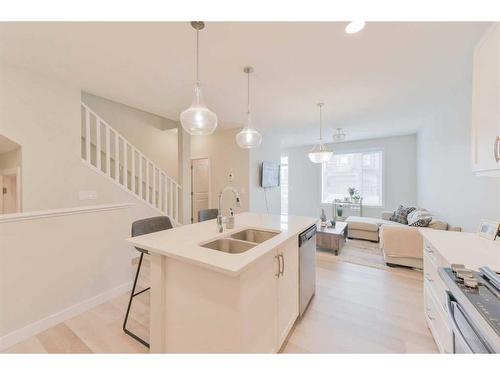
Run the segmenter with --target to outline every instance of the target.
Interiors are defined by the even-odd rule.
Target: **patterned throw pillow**
[[[417,208],[413,207],[405,207],[401,205],[399,207],[388,220],[392,221],[407,225],[408,223],[407,218],[408,214],[415,210]]]
[[[428,217],[426,218],[422,218],[415,221],[411,224],[409,224],[410,226],[417,227],[428,227],[431,221],[432,221],[432,217]]]
[[[409,226],[422,227],[428,227],[432,220],[432,217],[428,211],[424,209],[417,209],[408,214],[407,218],[408,224]]]

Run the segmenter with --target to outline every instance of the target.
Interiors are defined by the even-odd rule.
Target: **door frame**
[[[196,160],[207,159],[208,163],[208,209],[212,208],[212,201],[211,194],[212,190],[211,173],[211,161],[209,156],[198,156],[196,157],[191,157],[190,160],[190,184],[191,182],[190,191],[191,213],[191,223],[194,223],[194,214],[193,209],[194,211],[193,196],[194,198],[193,189],[193,161]]]
[[[21,195],[22,189],[21,172],[21,168],[22,167],[18,166],[17,167],[9,168],[1,170],[0,171],[0,175],[4,176],[5,175],[16,175],[16,209],[17,213],[23,212],[22,211],[22,199]]]

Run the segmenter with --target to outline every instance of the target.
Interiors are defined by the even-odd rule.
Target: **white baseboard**
[[[132,282],[128,282],[115,288],[95,296],[89,299],[67,308],[59,312],[19,329],[0,337],[0,352],[43,331],[92,308],[125,293],[130,291],[132,287]]]

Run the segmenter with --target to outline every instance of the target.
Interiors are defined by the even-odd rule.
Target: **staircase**
[[[82,102],[81,106],[82,128],[81,157],[85,164],[146,204],[160,213],[167,216],[178,226],[180,215],[180,200],[181,186],[165,172],[133,146],[119,133]]]

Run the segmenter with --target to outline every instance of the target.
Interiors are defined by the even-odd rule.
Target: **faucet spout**
[[[238,192],[234,187],[230,186],[225,186],[221,191],[218,196],[218,206],[217,225],[217,229],[219,233],[223,233],[223,226],[222,205],[222,201],[223,193],[228,190],[232,191],[233,194],[235,198],[236,204],[237,207],[241,207],[241,202],[240,197]]]

